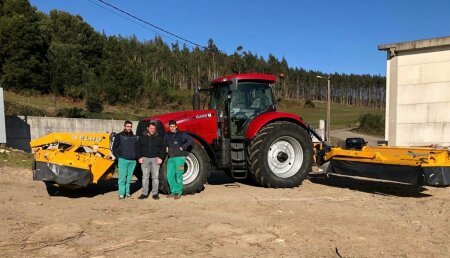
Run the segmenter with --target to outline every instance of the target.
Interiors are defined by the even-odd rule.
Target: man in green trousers
[[[187,149],[192,145],[193,139],[191,136],[183,132],[177,131],[177,124],[175,120],[169,120],[169,131],[165,137],[165,143],[167,147],[167,152],[169,157],[167,165],[167,179],[169,184],[170,190],[170,195],[167,197],[174,197],[174,199],[180,199],[182,194],[183,181],[184,165],[186,157],[188,154]]]
[[[136,147],[137,139],[132,130],[132,121],[125,121],[124,126],[124,130],[120,133],[115,136],[113,146],[113,154],[118,160],[119,179],[118,180],[119,195],[119,199],[123,199],[126,197],[131,197],[130,187],[132,176],[136,165],[137,151]]]

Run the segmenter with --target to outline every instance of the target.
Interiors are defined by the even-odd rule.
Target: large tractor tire
[[[262,128],[252,140],[249,146],[249,160],[252,176],[258,184],[265,187],[278,188],[291,188],[299,186],[311,170],[313,159],[313,147],[311,139],[305,129],[291,122],[280,121],[269,124]]]
[[[183,176],[183,194],[193,194],[201,192],[203,190],[207,180],[209,176],[211,167],[209,157],[205,149],[199,144],[194,141],[194,142],[188,156],[186,158],[185,166],[185,170]],[[159,178],[159,188],[160,192],[166,194],[170,193],[170,190],[167,179],[167,160],[166,158],[160,169]]]

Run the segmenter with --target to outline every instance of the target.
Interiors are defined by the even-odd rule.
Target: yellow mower
[[[96,183],[101,179],[107,179],[111,178],[114,171],[114,159],[111,149],[113,134],[105,133],[53,133],[31,141],[30,145],[34,154],[35,160],[33,167],[33,180],[46,182],[46,184],[55,184],[63,186],[80,187],[84,187],[89,184]]]
[[[450,149],[442,147],[402,147],[380,146],[364,146],[359,150],[350,150],[326,146],[318,143],[315,147],[315,160],[318,165],[331,161],[326,172],[330,173],[386,180],[416,185],[445,186],[450,185]]]

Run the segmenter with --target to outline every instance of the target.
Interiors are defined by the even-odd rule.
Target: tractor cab
[[[250,122],[261,114],[270,111],[275,111],[275,105],[272,90],[272,85],[275,81],[275,76],[263,75],[242,74],[240,75],[228,76],[219,78],[213,81],[209,90],[209,109],[216,109],[219,120],[219,127],[226,133],[223,136],[228,138],[243,139],[247,128]]]

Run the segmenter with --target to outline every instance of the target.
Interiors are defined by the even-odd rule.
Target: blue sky
[[[248,1],[229,0],[225,1],[209,0],[197,0],[193,1],[183,0],[103,0],[149,22],[201,45],[206,45],[209,38],[213,39],[219,49],[229,54],[233,53],[238,46],[242,46],[244,51],[250,51],[267,59],[269,52],[280,59],[284,56],[290,66],[329,73],[377,74],[386,75],[386,53],[378,50],[377,45],[450,35],[450,0],[379,0],[375,1],[347,0],[270,0]],[[48,13],[52,8],[79,15],[99,32],[103,31],[108,35],[136,36],[142,40],[153,39],[156,32],[132,22],[98,6],[102,4],[96,0],[30,0],[31,4],[39,10]],[[166,37],[164,33],[158,32],[167,43],[174,43],[173,37]]]

